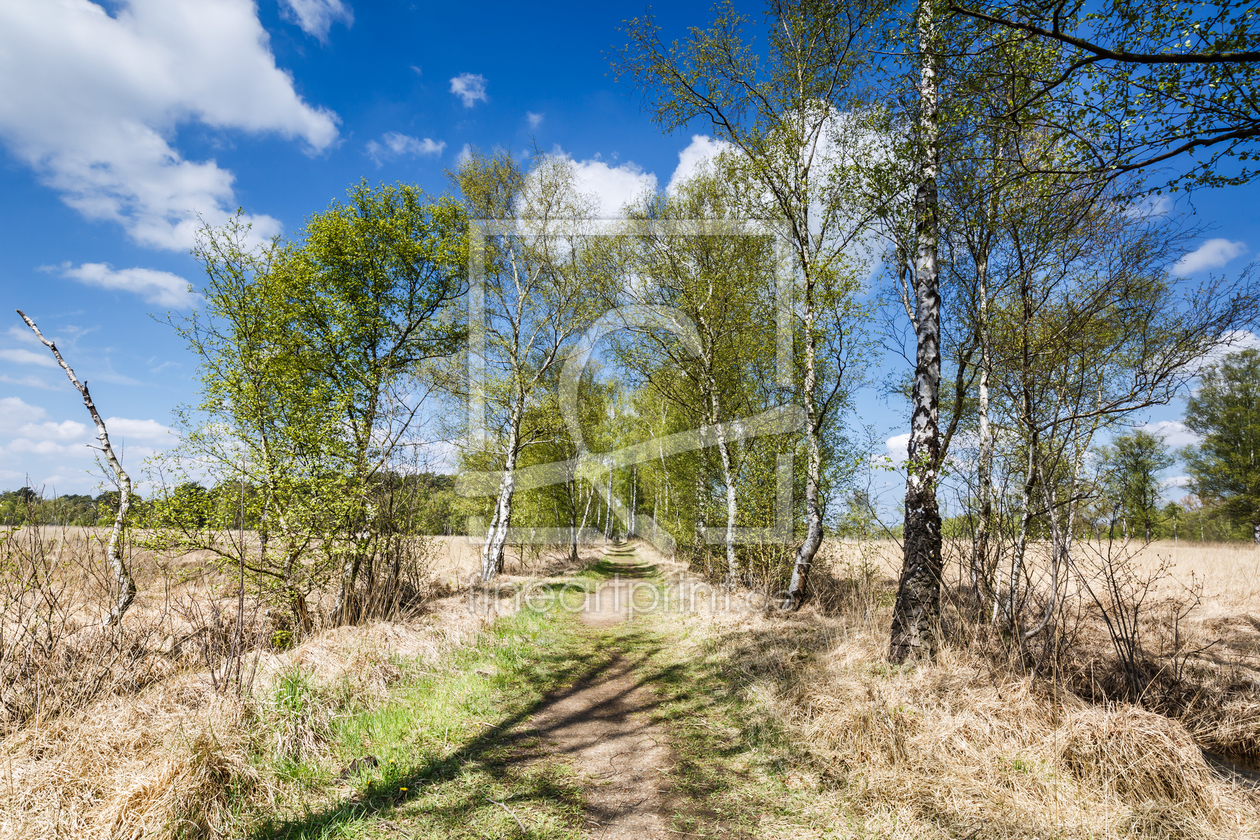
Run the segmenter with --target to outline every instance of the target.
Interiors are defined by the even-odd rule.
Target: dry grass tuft
[[[138,838],[161,836],[215,837],[228,836],[236,825],[240,802],[249,796],[259,779],[257,771],[251,766],[244,748],[248,740],[245,724],[249,714],[244,704],[230,703],[210,716],[207,726],[186,743],[177,738],[163,758],[154,763],[128,787],[118,790],[102,805],[94,823],[109,837]]]
[[[1090,708],[1078,711],[1067,717],[1055,733],[1055,762],[1065,767],[1080,781],[1099,790],[1113,794],[1130,805],[1139,806],[1156,801],[1177,805],[1201,819],[1212,821],[1219,815],[1220,803],[1212,772],[1185,727],[1165,717],[1128,706],[1113,709]]]
[[[137,697],[111,697],[38,728],[27,728],[3,741],[7,795],[0,809],[0,835],[18,837],[71,837],[98,838],[177,836],[192,820],[213,837],[227,830],[232,792],[245,790],[253,775],[246,758],[251,714],[243,701],[213,692],[204,679],[183,675]]]
[[[453,646],[473,640],[481,625],[458,597],[439,602],[421,622],[413,625],[378,623],[365,627],[340,628],[317,636],[289,652],[261,654],[251,695],[243,699],[213,690],[205,672],[182,672],[135,696],[110,696],[43,724],[22,729],[0,742],[0,838],[89,838],[224,837],[240,835],[242,807],[267,801],[272,792],[248,756],[262,753],[280,762],[317,754],[327,746],[331,716],[345,703],[369,704],[400,676],[400,658],[434,659]]]

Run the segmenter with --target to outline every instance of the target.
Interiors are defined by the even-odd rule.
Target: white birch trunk
[[[992,364],[992,354],[988,320],[989,297],[988,292],[988,253],[978,267],[978,289],[979,299],[978,330],[981,353],[978,389],[978,411],[979,437],[978,470],[979,513],[972,558],[972,585],[982,609],[985,605],[985,598],[995,597],[994,572],[989,560],[991,553],[989,546],[993,499],[992,476],[993,439],[990,421],[990,397],[989,386]]]
[[[738,582],[739,572],[735,549],[734,536],[737,518],[737,500],[728,442],[721,420],[720,403],[714,380],[710,376],[708,382],[710,393],[710,421],[714,430],[723,470],[723,476],[725,484],[727,516],[724,542],[727,567],[725,578],[726,585],[732,587]]]
[[[608,501],[606,507],[605,516],[604,537],[606,541],[611,539],[612,500],[613,484],[613,468],[610,466],[608,473],[608,493],[607,497]]]
[[[1007,623],[1013,627],[1016,620],[1016,613],[1020,605],[1019,592],[1019,583],[1023,573],[1023,564],[1032,517],[1032,494],[1036,478],[1036,441],[1030,440],[1028,445],[1026,467],[1026,478],[1021,492],[1022,514],[1014,554],[1012,558],[1005,612]]]
[[[803,396],[806,418],[807,469],[805,495],[807,532],[805,539],[796,552],[791,576],[783,605],[784,609],[797,609],[804,601],[807,593],[808,573],[822,541],[822,522],[820,498],[821,470],[820,420],[815,397],[817,387],[815,321],[813,302],[813,280],[808,250],[802,249],[801,254],[805,277],[803,309],[804,331],[804,367]]]
[[[636,533],[637,484],[637,469],[632,468],[631,479],[632,499],[629,514],[629,532],[628,537],[633,537]]]
[[[936,496],[937,473],[940,450],[938,407],[941,360],[938,245],[939,235],[937,178],[939,157],[939,113],[934,0],[921,0],[916,22],[920,61],[920,139],[922,144],[920,180],[916,193],[916,238],[915,286],[917,351],[908,459],[904,530],[904,556],[890,638],[890,659],[895,662],[935,655],[940,614],[940,593],[942,566],[941,521]]]
[[[109,615],[103,623],[106,627],[118,625],[135,598],[137,587],[122,557],[122,541],[126,515],[129,510],[133,484],[115,454],[110,442],[106,427],[93,402],[86,383],[80,382],[53,342],[45,338],[33,320],[18,309],[18,314],[41,342],[50,349],[56,360],[80,395],[95,425],[101,450],[114,473],[119,487],[119,505],[107,547],[107,557],[117,589],[117,599],[112,605]]]
[[[486,583],[493,579],[503,567],[504,549],[510,525],[515,482],[515,469],[519,452],[519,427],[524,414],[524,401],[519,397],[514,405],[510,424],[502,477],[495,508],[483,548],[481,560],[481,580]]]

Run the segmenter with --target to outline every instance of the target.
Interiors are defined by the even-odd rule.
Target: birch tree
[[[675,236],[667,234],[632,239],[635,250],[630,266],[633,279],[623,297],[635,303],[672,310],[689,323],[686,331],[699,341],[694,347],[679,339],[679,332],[638,330],[621,352],[623,365],[638,372],[647,388],[698,424],[713,429],[724,484],[726,584],[734,585],[742,576],[734,542],[738,518],[736,444],[728,439],[723,424],[756,411],[752,372],[758,367],[753,360],[770,358],[774,355],[773,335],[762,327],[774,319],[773,302],[759,292],[773,284],[775,254],[767,237],[729,236]],[[640,212],[646,220],[689,220],[695,224],[730,222],[737,203],[729,191],[738,188],[711,166],[675,188],[673,195],[659,195]]]
[[[939,40],[935,0],[920,0],[914,26],[919,67],[916,151],[918,178],[914,202],[915,243],[913,293],[916,348],[908,453],[903,546],[904,554],[891,630],[890,657],[893,662],[935,654],[940,610],[940,582],[943,565],[940,515],[936,493],[942,454],[939,424],[939,393],[941,370],[941,298],[939,284],[939,217],[937,177],[940,159]]]
[[[1012,477],[1020,487],[1019,517],[1000,613],[1011,628],[1019,627],[1027,596],[1027,548],[1036,520],[1043,520],[1052,536],[1046,612],[1022,631],[1025,638],[1048,627],[1060,580],[1073,563],[1072,548],[1078,512],[1090,493],[1084,463],[1097,435],[1140,410],[1172,400],[1193,377],[1195,360],[1227,343],[1236,330],[1253,318],[1258,289],[1247,277],[1233,283],[1193,286],[1167,274],[1187,238],[1166,220],[1136,216],[1125,204],[1094,196],[1074,197],[1060,190],[1036,197],[1022,212],[1007,217],[998,269],[1010,274],[1003,282],[1009,293],[994,305],[993,340],[998,369],[998,408],[1023,461]],[[1077,220],[1069,230],[1061,227],[1064,218]],[[1071,206],[1084,201],[1084,210]]]
[[[1172,189],[1242,184],[1252,180],[1260,123],[1257,95],[1260,78],[1260,17],[1247,0],[1212,0],[1208,2],[1111,0],[1094,4],[1076,0],[1034,0],[1030,2],[948,0],[949,12],[987,29],[991,38],[1037,44],[1056,51],[1059,59],[1043,73],[1029,67],[1031,86],[1008,107],[1012,117],[1040,125],[1069,147],[1055,170],[1118,177],[1174,162],[1181,170],[1170,183]],[[1025,171],[1044,171],[1044,160],[1021,157],[1015,147],[1009,160]]]
[[[374,523],[371,496],[376,478],[415,426],[429,386],[420,379],[422,365],[434,359],[449,356],[462,346],[467,330],[452,317],[449,307],[466,292],[466,226],[463,208],[452,199],[430,199],[414,185],[373,186],[363,182],[349,190],[347,199],[308,219],[287,269],[300,277],[305,292],[293,323],[306,350],[305,359],[320,380],[328,383],[332,401],[326,409],[337,417],[344,462],[332,466],[347,479],[352,507],[346,508],[346,545],[334,615],[348,621],[351,597],[366,563],[366,598],[375,585],[374,542],[382,535]],[[387,590],[396,586],[399,570],[392,564],[382,581]]]
[[[383,510],[371,496],[387,484],[376,480],[417,417],[424,394],[417,375],[424,361],[453,352],[464,333],[445,309],[463,292],[465,259],[463,210],[451,200],[430,200],[413,186],[373,187],[363,183],[350,190],[348,200],[312,217],[295,242],[252,243],[249,228],[238,220],[203,232],[194,254],[206,267],[205,306],[173,325],[201,361],[201,403],[180,413],[187,448],[166,460],[176,473],[207,472],[222,480],[259,487],[257,557],[245,558],[246,545],[222,546],[222,528],[168,531],[166,537],[212,551],[241,565],[281,592],[303,628],[311,626],[305,597],[313,591],[334,587],[333,621],[355,620],[365,599],[378,583],[391,590],[399,583],[398,554],[383,571],[375,569]]]
[[[221,227],[203,229],[194,252],[206,272],[200,291],[205,304],[171,325],[199,360],[200,401],[175,411],[184,446],[161,457],[154,466],[158,486],[167,488],[207,474],[221,483],[258,488],[244,499],[241,519],[257,523],[257,548],[217,517],[196,521],[168,514],[179,497],[164,489],[155,502],[151,538],[156,544],[206,550],[223,562],[242,565],[264,591],[290,608],[297,626],[307,629],[313,624],[307,597],[330,582],[329,562],[313,562],[313,557],[338,543],[339,530],[346,518],[347,489],[338,468],[344,461],[337,398],[329,381],[317,376],[303,339],[297,305],[308,297],[299,272],[291,271],[293,247],[278,241],[255,243],[248,225],[235,218]]]
[[[876,96],[865,87],[887,7],[877,3],[853,4],[771,2],[767,12],[768,54],[758,57],[741,31],[746,22],[728,2],[719,6],[714,24],[707,30],[693,29],[686,40],[665,45],[651,16],[630,21],[625,30],[630,42],[616,64],[618,71],[632,76],[647,96],[655,120],[668,130],[703,121],[730,150],[748,183],[746,212],[750,218],[781,220],[798,283],[797,313],[802,349],[797,387],[806,415],[805,537],[796,551],[784,606],[798,607],[806,598],[808,573],[823,539],[823,438],[848,385],[823,355],[825,337],[853,327],[826,323],[826,313],[840,310],[836,299],[851,301],[863,269],[863,237],[881,202],[870,200],[880,167],[851,165],[845,156],[871,150],[878,161],[884,112],[870,106]]]
[[[1176,238],[1142,223],[1125,199],[1145,189],[1132,179],[1118,181],[1115,167],[1080,165],[1081,143],[1109,141],[1102,123],[1081,118],[1079,125],[1064,130],[1062,104],[1044,96],[1044,79],[1064,79],[1073,72],[1070,56],[1036,38],[1010,37],[986,24],[945,16],[946,4],[919,4],[914,24],[918,61],[916,158],[922,178],[916,195],[913,286],[905,296],[917,337],[906,504],[905,555],[890,648],[893,660],[933,655],[940,612],[940,538],[934,486],[956,425],[971,399],[966,366],[978,349],[981,520],[972,559],[976,573],[988,566],[988,528],[992,514],[990,388],[1000,366],[1003,387],[1019,382],[1006,405],[1025,446],[1021,478],[1021,516],[1004,606],[1008,621],[1016,622],[1025,545],[1038,495],[1056,536],[1056,563],[1066,560],[1078,493],[1059,495],[1055,472],[1065,468],[1079,490],[1080,464],[1096,432],[1133,410],[1167,400],[1184,381],[1184,371],[1166,362],[1190,363],[1192,346],[1202,353],[1222,339],[1222,326],[1238,322],[1252,293],[1246,284],[1188,292],[1197,301],[1182,312],[1155,254],[1169,254]],[[959,197],[973,208],[957,227],[974,274],[974,288],[954,302],[974,309],[941,314],[940,251],[943,213],[937,188],[942,152],[947,170],[966,183]],[[943,431],[940,424],[942,321],[965,325],[957,354],[951,423]],[[1005,359],[997,359],[991,320],[999,258],[1006,260],[1007,320],[1014,328]],[[1106,322],[1092,319],[1111,311],[1112,325],[1132,316],[1142,343],[1123,349]],[[1096,375],[1092,406],[1067,372],[1074,365]],[[1097,353],[1070,343],[1084,333],[1063,333],[1069,323],[1091,334]],[[1150,301],[1158,300],[1179,314],[1156,317]],[[1118,360],[1140,358],[1138,378]],[[1078,115],[1095,106],[1077,101]]]
[[[481,558],[481,580],[490,581],[502,570],[505,544],[511,525],[518,463],[523,448],[547,438],[543,431],[524,424],[528,411],[545,397],[570,344],[599,315],[599,303],[606,295],[594,285],[610,274],[597,242],[583,237],[583,224],[594,216],[594,203],[577,193],[572,162],[560,157],[543,157],[528,171],[506,152],[489,157],[474,153],[454,174],[470,218],[504,226],[488,228],[485,238],[470,243],[470,260],[477,261],[484,280],[484,309],[473,313],[484,321],[484,338],[474,340],[468,351],[485,372],[483,394],[468,394],[470,401],[483,400],[493,434],[481,440],[469,440],[468,446],[493,447],[501,474]]]

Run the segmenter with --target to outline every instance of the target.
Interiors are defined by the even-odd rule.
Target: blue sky
[[[31,483],[53,493],[96,491],[87,414],[68,382],[12,311],[19,307],[35,319],[86,381],[133,473],[149,453],[171,445],[171,408],[196,400],[195,363],[170,328],[150,315],[185,312],[197,301],[183,289],[200,284],[200,268],[188,254],[198,217],[214,223],[241,207],[262,233],[291,233],[359,180],[416,182],[434,194],[448,189],[445,174],[465,146],[563,151],[579,163],[587,185],[613,210],[646,184],[666,185],[680,165],[705,149],[703,124],[665,136],[652,122],[634,88],[613,78],[606,55],[619,43],[621,21],[644,12],[643,3],[550,5],[339,0],[121,0],[5,0],[0,6],[0,308],[0,490]],[[1214,225],[1196,270],[1237,270],[1260,246],[1255,215],[1260,190],[1250,187],[1197,196],[1198,221]],[[668,37],[710,20],[707,0],[655,9]],[[905,418],[873,393],[864,399],[863,419],[895,439]],[[1175,406],[1152,419],[1175,422],[1181,411]]]

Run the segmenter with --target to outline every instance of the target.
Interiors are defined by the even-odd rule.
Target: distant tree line
[[[135,499],[130,517],[132,527],[177,527],[183,519],[196,528],[215,526],[227,529],[257,529],[259,523],[256,486],[222,483],[208,489],[198,482],[186,482],[175,487],[164,497]],[[67,494],[47,496],[29,486],[18,490],[0,492],[0,524],[11,526],[30,524],[78,526],[104,526],[112,523],[117,507],[117,491],[106,491],[94,496],[87,494]],[[402,527],[410,535],[447,536],[466,532],[466,514],[462,513],[453,475],[424,472],[415,474],[392,474],[382,477],[381,481],[413,490],[419,502]]]

